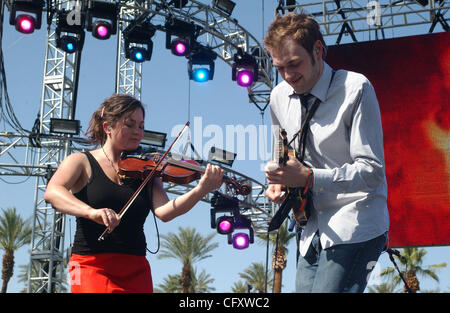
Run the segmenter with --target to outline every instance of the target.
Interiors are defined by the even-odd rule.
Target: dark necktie
[[[311,94],[307,93],[308,94],[298,94],[298,96],[300,100],[302,107],[305,107],[307,110],[309,100],[313,97],[315,97]]]
[[[303,160],[304,156],[304,150],[303,146],[307,143],[305,143],[306,139],[306,135],[309,130],[309,123],[306,124],[308,125],[304,125],[307,116],[310,108],[309,104],[310,100],[311,99],[315,97],[313,95],[308,93],[309,94],[298,94],[301,104],[301,109],[302,113],[301,118],[301,127],[305,129],[301,132],[305,134],[302,136],[298,136],[297,146],[298,148],[300,160]]]

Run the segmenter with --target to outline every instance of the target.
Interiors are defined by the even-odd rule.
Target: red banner
[[[388,204],[391,224],[390,229],[390,246],[394,247],[417,246],[450,245],[450,44],[450,32],[334,46],[329,47],[327,62],[335,69],[346,69],[364,74],[374,85],[380,105],[383,126],[386,170],[388,185]]]

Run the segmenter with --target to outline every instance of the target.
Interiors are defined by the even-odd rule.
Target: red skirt
[[[152,279],[150,266],[145,256],[139,256],[126,254],[110,253],[102,253],[93,255],[83,255],[73,254],[69,262],[69,269],[71,289],[71,293],[153,293],[153,288]]]

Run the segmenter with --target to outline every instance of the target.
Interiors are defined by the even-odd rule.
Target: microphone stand
[[[399,269],[394,259],[393,255],[395,255],[399,256],[399,252],[398,251],[391,248],[389,248],[386,250],[389,255],[389,257],[391,261],[394,265],[396,270],[398,271],[399,275],[403,282],[405,286],[408,293],[412,293],[412,292],[407,283],[402,273]]]

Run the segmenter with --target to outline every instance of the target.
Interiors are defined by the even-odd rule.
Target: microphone
[[[406,262],[406,258],[400,254],[400,252],[398,250],[390,248],[389,247],[386,251],[391,254],[395,255],[404,262]]]

